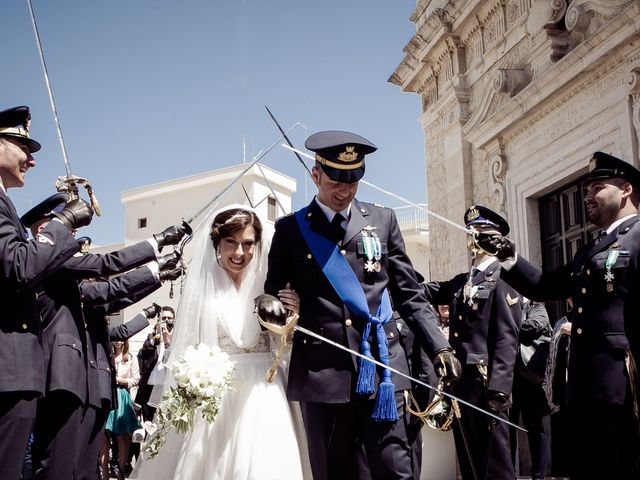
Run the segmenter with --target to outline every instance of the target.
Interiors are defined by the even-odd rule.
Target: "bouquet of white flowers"
[[[199,410],[203,419],[209,423],[214,421],[218,413],[223,395],[230,386],[234,365],[226,353],[221,351],[218,346],[212,347],[201,343],[195,347],[189,346],[181,357],[170,367],[177,385],[171,388],[163,396],[156,412],[154,422],[145,422],[144,427],[148,434],[148,439],[143,446],[143,450],[147,451],[149,458],[154,458],[166,441],[166,435],[170,428],[174,428],[178,433],[186,433],[192,429],[196,411]]]

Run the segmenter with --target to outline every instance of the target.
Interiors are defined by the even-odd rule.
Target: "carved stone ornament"
[[[567,29],[572,32],[583,33],[587,32],[590,26],[592,19],[596,16],[602,17],[605,21],[614,17],[630,4],[635,3],[635,0],[572,0],[569,5],[566,13],[565,22]]]
[[[533,36],[534,36],[541,32],[546,25],[551,24],[555,24],[561,21],[567,9],[567,2],[564,0],[534,0],[529,10],[526,27],[526,32]]]
[[[640,65],[631,70],[626,80],[629,87],[629,94],[631,98],[631,112],[635,135],[635,145],[638,150],[637,154],[640,159]]]
[[[501,68],[496,71],[493,78],[492,86],[496,92],[507,93],[512,97],[526,86],[530,80],[529,75],[523,69],[503,69]]]

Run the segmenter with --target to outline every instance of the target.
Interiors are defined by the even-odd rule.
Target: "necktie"
[[[344,237],[345,233],[345,229],[341,225],[344,220],[344,216],[340,213],[336,213],[332,220],[330,224],[331,228],[331,238],[334,242],[339,243]]]
[[[601,230],[598,236],[596,237],[595,244],[598,244],[607,234],[606,230]]]

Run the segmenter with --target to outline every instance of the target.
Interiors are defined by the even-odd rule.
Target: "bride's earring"
[[[217,259],[220,259],[221,258],[221,254],[219,249],[220,248],[216,249],[216,255]]]

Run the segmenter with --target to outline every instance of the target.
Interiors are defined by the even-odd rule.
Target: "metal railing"
[[[428,214],[423,210],[410,206],[403,206],[394,208],[398,222],[402,232],[406,232],[410,231],[417,232],[428,232],[428,227],[429,223],[428,218]],[[427,208],[427,204],[418,204],[422,207]]]

